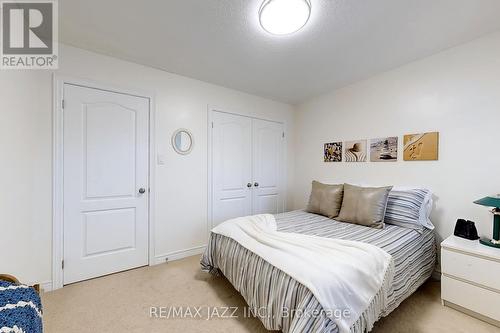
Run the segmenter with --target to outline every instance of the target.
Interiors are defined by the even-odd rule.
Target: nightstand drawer
[[[471,255],[448,250],[447,248],[442,248],[441,258],[442,266],[442,273],[462,279],[500,291],[500,262],[486,259]]]
[[[500,319],[500,294],[496,292],[478,287],[446,276],[442,276],[441,283],[441,296],[443,300],[460,306],[469,310],[499,321]]]

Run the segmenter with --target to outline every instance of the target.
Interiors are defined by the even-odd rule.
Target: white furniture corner
[[[500,249],[493,248],[482,245],[477,241],[469,240],[454,236],[450,236],[441,243],[441,268],[442,272],[441,287],[441,294],[443,305],[448,306],[489,323],[500,327]]]

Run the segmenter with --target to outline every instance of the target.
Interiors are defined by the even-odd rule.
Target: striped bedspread
[[[336,324],[325,315],[321,305],[308,289],[283,272],[268,263],[230,238],[215,234],[211,234],[208,246],[201,260],[202,268],[214,274],[223,274],[243,296],[249,306],[260,319],[268,330],[280,330],[285,333],[324,332],[339,332]],[[391,312],[405,299],[409,296],[431,275],[435,265],[436,251],[434,235],[432,231],[426,229],[422,234],[412,229],[387,224],[383,230],[346,223],[338,222],[322,216],[301,211],[294,211],[276,216],[279,231],[300,233],[325,237],[352,240],[365,242],[378,246],[394,257],[395,273],[392,289],[387,292],[389,296],[389,304],[385,315]],[[366,319],[361,317],[350,330],[354,333],[366,331]]]

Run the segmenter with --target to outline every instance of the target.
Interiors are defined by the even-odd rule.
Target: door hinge
[[[214,127],[214,123],[212,121],[211,125],[213,129]]]
[[[62,109],[66,108],[65,107],[65,100],[63,99],[61,103]]]
[[[61,264],[61,268],[64,269],[64,260],[62,260]]]
[[[285,138],[285,132],[282,132],[282,138]]]

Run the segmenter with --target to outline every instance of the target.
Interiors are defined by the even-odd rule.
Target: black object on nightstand
[[[475,223],[469,220],[462,219],[458,219],[455,226],[454,235],[463,238],[471,240],[475,240],[479,239],[479,238],[476,227],[475,228]]]

